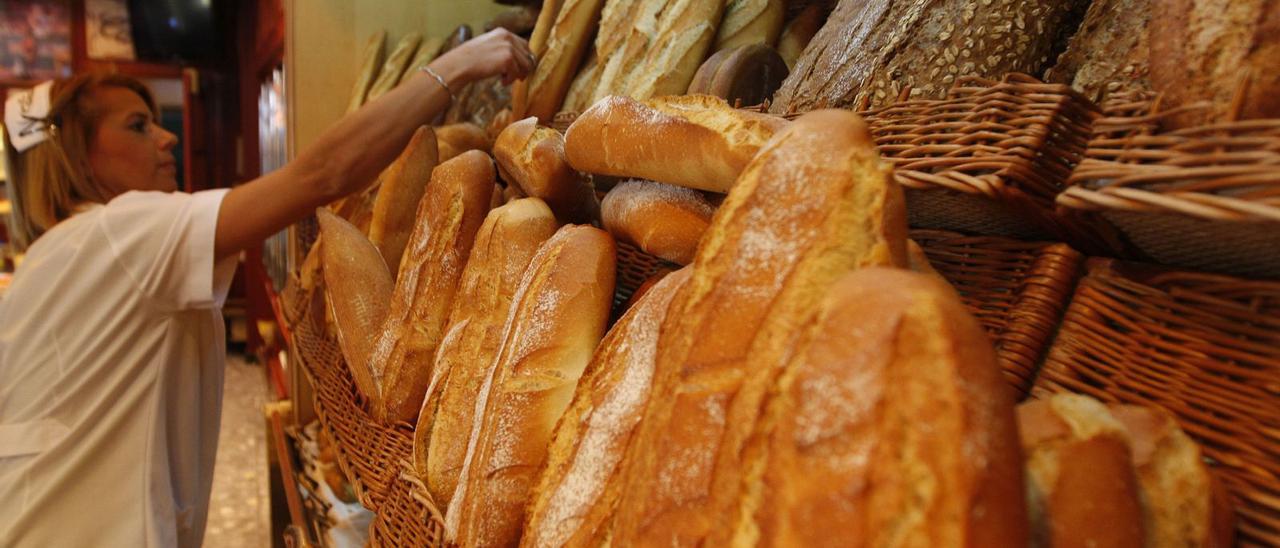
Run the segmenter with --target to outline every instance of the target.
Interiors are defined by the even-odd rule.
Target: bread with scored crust
[[[526,270],[513,300],[502,333],[502,346],[475,402],[476,414],[464,464],[446,516],[446,539],[465,546],[515,545],[520,539],[526,508],[533,495],[532,490],[545,459],[555,425],[571,401],[578,382],[604,332],[613,293],[616,259],[614,242],[607,232],[591,227],[568,224],[541,246]]]
[[[536,118],[531,117],[511,124],[499,135],[494,145],[494,154],[501,176],[510,184],[518,185],[524,194],[544,200],[562,222],[587,224],[595,221],[599,215],[599,205],[589,179],[571,167],[565,159],[563,135],[553,129],[539,125]]]
[[[380,392],[378,383],[372,369],[373,341],[387,313],[393,285],[392,277],[376,247],[354,226],[324,208],[318,208],[317,213],[322,237],[326,243],[317,249],[323,271],[328,303],[335,323],[340,348],[357,387],[366,400],[376,405]]]
[[[465,456],[474,420],[474,402],[500,348],[501,332],[510,304],[525,270],[537,250],[557,229],[556,220],[546,204],[535,198],[519,199],[489,212],[477,234],[463,273],[449,317],[449,324],[435,357],[432,380],[415,429],[414,452],[415,466],[437,506],[444,511],[452,496]]]
[[[528,79],[527,106],[523,111],[514,111],[517,117],[535,116],[544,123],[549,123],[554,115],[559,111],[574,77],[590,44],[593,29],[597,26],[604,0],[565,0],[557,13],[554,24],[548,36],[545,50],[538,57],[538,64]]]
[[[421,126],[415,133],[402,153],[385,171],[375,199],[369,230],[369,238],[380,251],[392,273],[397,273],[405,247],[414,228],[418,204],[425,190],[438,159],[438,146],[433,132],[428,126]]]
[[[412,422],[418,418],[425,394],[432,378],[431,372],[437,348],[443,336],[455,293],[476,234],[486,216],[496,176],[491,158],[479,151],[469,151],[436,167],[418,208],[418,221],[405,251],[384,327],[377,337],[371,361],[382,392],[381,405],[375,409],[375,416],[385,422],[403,421]]]
[[[836,279],[855,268],[876,265],[906,266],[906,223],[902,192],[877,154],[870,133],[861,118],[848,111],[817,111],[804,115],[773,136],[746,167],[712,220],[695,257],[693,277],[676,296],[666,320],[653,391],[665,397],[649,402],[637,439],[625,458],[623,495],[614,524],[613,541],[619,545],[688,544],[706,542],[738,499],[738,483],[744,471],[741,452],[793,334]]]

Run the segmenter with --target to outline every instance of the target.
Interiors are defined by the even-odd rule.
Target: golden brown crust
[[[716,523],[734,504],[742,471],[741,449],[755,422],[759,406],[795,326],[840,275],[858,267],[874,265],[905,265],[905,211],[901,192],[878,157],[867,128],[858,116],[845,110],[808,113],[774,136],[750,163],[715,216],[699,248],[692,279],[676,297],[663,331],[672,335],[663,339],[654,391],[667,396],[648,405],[637,443],[628,454],[624,495],[615,524],[614,539],[619,545],[689,543],[706,540]]]
[[[433,131],[424,125],[418,129],[398,158],[386,169],[377,193],[369,229],[369,238],[380,251],[390,271],[397,274],[404,249],[413,230],[418,204],[421,199],[438,159],[438,147]]]
[[[478,150],[488,153],[492,148],[492,143],[487,133],[477,125],[467,122],[443,125],[435,128],[436,137],[439,147],[439,162],[442,163],[470,150]]]
[[[621,177],[647,179],[685,187],[727,193],[743,169],[764,143],[777,131],[786,126],[787,121],[771,116],[735,110],[721,99],[709,96],[661,97],[643,102],[614,95],[598,102],[576,119],[565,135],[565,153],[570,165],[583,172]]]
[[[1029,513],[1031,520],[1033,545],[1042,546],[1083,546],[1110,547],[1141,546],[1146,541],[1138,483],[1134,470],[1128,434],[1101,403],[1083,396],[1062,393],[1046,400],[1031,401],[1018,406],[1018,419],[1027,471]]]
[[[713,43],[724,12],[725,0],[685,0],[658,4],[660,9],[653,27],[654,32],[651,40],[645,40],[641,50],[643,58],[633,65],[628,76],[624,95],[643,99],[684,94],[698,68],[707,57]]]
[[[549,208],[535,197],[514,201],[490,212],[476,235],[449,317],[449,326],[436,354],[432,381],[419,416],[414,441],[415,466],[438,507],[443,510],[452,497],[464,459],[474,419],[474,402],[499,350],[501,331],[511,302],[524,271],[540,245],[555,232],[557,224]]]
[[[487,213],[495,175],[492,160],[480,151],[469,151],[436,167],[418,209],[418,220],[402,261],[385,326],[377,340],[372,359],[376,378],[381,379],[382,405],[374,413],[382,421],[414,421],[419,415],[425,394],[432,377],[431,370],[437,348],[443,335],[455,292],[476,234]]]
[[[536,118],[531,117],[511,124],[499,135],[494,145],[494,154],[500,173],[508,183],[518,185],[524,194],[544,200],[562,222],[585,224],[595,221],[599,215],[599,208],[593,187],[587,178],[569,166],[564,157],[564,141],[560,133],[550,128],[539,126]]]
[[[606,195],[601,206],[601,216],[604,227],[620,240],[636,245],[646,252],[673,263],[684,265],[692,263],[703,234],[709,225],[715,209],[698,191],[650,181],[633,180],[617,185]]]
[[[613,291],[615,268],[614,240],[605,232],[591,227],[572,225],[562,228],[538,250],[525,273],[513,301],[503,331],[502,348],[476,402],[476,410],[484,410],[475,420],[464,466],[446,517],[446,531],[449,541],[466,546],[514,545],[520,538],[526,508],[543,462],[557,421],[568,406],[580,377],[604,332]]]
[[[597,25],[604,0],[565,0],[556,17],[555,23],[548,37],[546,49],[539,57],[538,64],[528,81],[527,109],[517,113],[520,117],[533,116],[546,123],[558,112],[590,43],[592,29]]]
[[[931,277],[899,269],[867,268],[845,276],[834,285],[795,343],[793,356],[774,388],[746,452],[750,465],[740,480],[742,489],[731,527],[724,528],[737,545],[810,546],[1026,546],[1027,535],[1021,468],[1012,397],[1003,381],[985,333],[951,290]]]
[[[379,396],[379,387],[371,367],[374,339],[387,313],[393,283],[391,275],[378,251],[356,227],[321,207],[317,212],[322,235],[327,244],[320,247],[328,299],[336,325],[340,347],[360,393],[376,407]]]
[[[649,397],[662,322],[674,293],[689,280],[692,268],[684,268],[661,281],[618,321],[598,347],[569,408],[560,422],[548,452],[547,466],[542,474],[531,505],[522,546],[593,546],[607,534],[607,526],[621,493],[622,486],[617,474],[622,458],[640,420]]]

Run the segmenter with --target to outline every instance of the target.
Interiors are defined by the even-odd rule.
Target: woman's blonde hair
[[[102,87],[120,87],[136,92],[143,100],[155,118],[158,114],[155,101],[149,89],[135,78],[117,73],[87,72],[54,83],[51,92],[50,112],[47,119],[54,127],[50,138],[21,153],[17,153],[10,143],[6,145],[11,171],[9,177],[21,217],[19,222],[32,239],[71,215],[78,204],[85,202],[105,203],[106,197],[90,176],[88,158],[90,145],[104,113],[93,100],[94,91]]]

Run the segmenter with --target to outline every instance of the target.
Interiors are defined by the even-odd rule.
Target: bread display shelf
[[[371,545],[377,547],[416,546],[445,546],[443,515],[431,498],[422,480],[416,476],[408,462],[401,462],[396,468],[400,472],[387,498],[370,528]]]
[[[388,427],[379,423],[361,407],[361,398],[335,338],[326,335],[318,322],[324,322],[323,317],[316,318],[307,311],[295,311],[291,316],[298,318],[293,326],[295,347],[294,353],[315,389],[316,413],[329,436],[335,442],[338,463],[351,483],[361,503],[374,512],[379,510],[399,472],[398,463],[412,455],[412,426],[402,423]]]
[[[887,107],[863,112],[874,134],[880,153],[895,166],[895,178],[907,191],[910,224],[914,226],[1035,239],[1054,238],[1088,246],[1097,245],[1076,227],[1068,226],[1052,212],[1054,197],[1063,189],[1075,163],[1083,156],[1092,120],[1101,114],[1092,103],[1066,85],[1046,84],[1027,75],[1011,74],[999,81],[968,77],[959,79],[945,100],[920,99],[900,101]]]
[[[1006,379],[1015,390],[1017,399],[1026,397],[1053,333],[1061,318],[1074,285],[1078,278],[1083,256],[1065,244],[1046,242],[1026,242],[1007,238],[970,236],[952,232],[929,230],[912,230],[911,237],[921,246],[933,267],[957,289],[970,312],[976,317],[992,338],[997,358]]]
[[[1098,216],[1116,226],[1142,254],[1158,263],[1249,276],[1275,277],[1280,267],[1280,119],[1234,121],[1164,132],[1159,129],[1162,120],[1197,108],[1193,106],[1161,111],[1159,97],[1128,93],[1107,104],[1104,117],[1095,122],[1093,134],[1084,158],[1067,181],[1072,185],[1056,199],[1066,209]]]
[[[1247,280],[1222,275],[1174,271],[1104,259],[1090,259],[1033,389],[1033,398],[1070,390],[1110,402],[1160,406],[1173,413],[1184,430],[1199,443],[1233,497],[1240,545],[1280,545],[1280,406],[1280,282]]]

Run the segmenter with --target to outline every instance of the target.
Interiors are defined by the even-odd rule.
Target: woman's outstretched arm
[[[232,189],[223,200],[218,219],[215,240],[215,255],[219,260],[257,243],[293,223],[304,218],[320,206],[364,188],[398,155],[418,127],[428,122],[449,106],[450,95],[433,76],[421,71],[409,80],[341,119],[283,168]],[[471,81],[501,74],[507,83],[525,77],[533,71],[534,61],[525,41],[505,30],[497,29],[468,41],[432,62],[430,66],[455,93]]]

